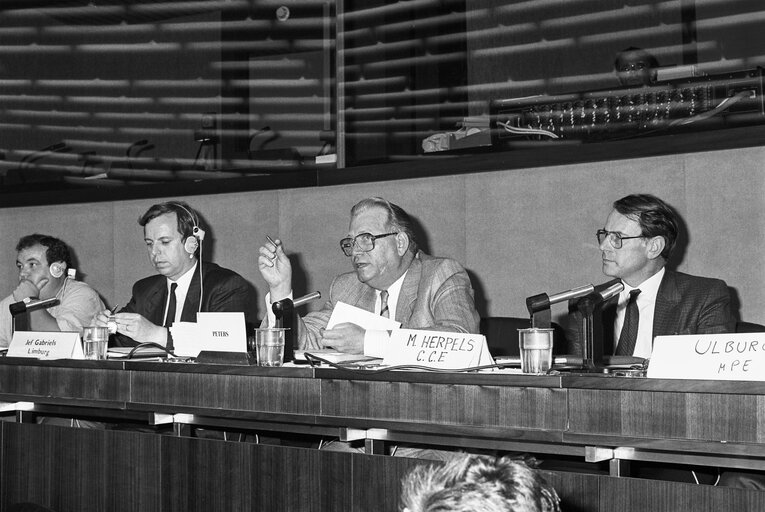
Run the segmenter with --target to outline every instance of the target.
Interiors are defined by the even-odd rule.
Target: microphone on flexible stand
[[[316,291],[294,300],[287,298],[277,301],[272,304],[272,310],[276,318],[276,323],[275,327],[281,327],[286,328],[285,335],[284,361],[292,361],[294,358],[294,350],[297,339],[296,331],[297,326],[296,317],[294,313],[294,308],[321,297],[320,292]]]
[[[593,292],[580,298],[577,303],[577,307],[581,314],[581,330],[583,367],[585,371],[598,372],[602,371],[604,358],[603,328],[601,320],[602,306],[612,298],[620,293],[624,288],[623,282],[618,278],[597,286]]]
[[[29,312],[37,310],[51,307],[59,303],[59,299],[55,297],[41,300],[37,299],[33,299],[29,297],[15,303],[9,304],[9,309],[12,316],[12,332],[19,331],[30,331],[30,325]]]
[[[568,290],[551,295],[544,293],[532,296],[526,298],[526,302],[527,308],[531,316],[532,327],[541,328],[549,328],[551,325],[551,316],[550,309],[551,305],[564,301],[584,296],[594,291],[594,287],[591,283],[580,287]]]

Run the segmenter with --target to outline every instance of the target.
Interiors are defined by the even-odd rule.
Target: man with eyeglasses
[[[675,212],[659,198],[646,194],[627,196],[615,202],[603,229],[598,230],[596,234],[602,257],[602,268],[605,275],[621,279],[625,289],[604,306],[602,315],[604,343],[604,353],[650,358],[654,336],[681,334],[705,334],[733,332],[736,324],[730,309],[730,298],[726,283],[721,280],[694,276],[666,269],[666,265],[677,240],[678,224]],[[581,352],[581,343],[577,339],[570,340],[573,351]]]
[[[320,311],[309,313],[298,322],[298,347],[313,349],[329,347],[342,352],[383,357],[389,336],[387,331],[367,331],[352,323],[342,323],[331,329],[325,329],[333,309],[338,302],[343,302],[401,322],[403,328],[478,333],[479,316],[475,308],[471,282],[464,268],[454,260],[429,256],[418,249],[411,218],[402,208],[378,196],[358,202],[352,209],[348,236],[340,241],[340,248],[353,264],[353,271],[336,277],[330,287],[329,299]],[[267,300],[270,326],[274,321],[269,304],[292,295],[292,269],[279,239],[259,248],[259,270],[270,287]]]

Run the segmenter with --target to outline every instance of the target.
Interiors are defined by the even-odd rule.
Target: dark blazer
[[[479,333],[479,316],[475,308],[471,282],[464,268],[456,260],[432,257],[419,250],[404,279],[397,304],[395,319],[401,322],[402,328],[471,333]],[[336,302],[343,302],[373,312],[376,300],[375,289],[359,281],[356,272],[349,272],[336,277],[330,287],[329,299],[320,311],[310,313],[298,320],[299,346],[307,348],[320,348],[321,330],[326,327]]]
[[[244,312],[246,322],[251,325],[256,325],[256,301],[254,289],[248,282],[237,273],[208,262],[202,262],[203,288],[201,309],[199,308],[200,296],[200,288],[199,269],[197,268],[191,281],[182,310],[181,321],[195,322],[197,312]],[[164,321],[163,317],[167,300],[166,276],[154,275],[137,281],[133,287],[131,301],[119,312],[129,312],[138,313],[156,325],[162,325]],[[128,336],[121,334],[114,334],[109,344],[116,346],[134,346],[138,343]]]
[[[731,313],[728,287],[723,280],[694,276],[667,269],[658,290],[656,298],[652,336],[687,334],[709,334],[735,332],[735,320]],[[613,326],[616,318],[616,307],[618,295],[607,302],[603,307],[601,318],[604,345],[603,354],[613,354],[615,349],[614,330]],[[582,354],[582,343],[580,329],[572,328],[567,331],[569,339],[569,353]],[[572,327],[578,326],[582,317],[576,312],[572,312],[570,318]]]

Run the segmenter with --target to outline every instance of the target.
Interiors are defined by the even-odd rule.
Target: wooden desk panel
[[[424,430],[427,424],[448,425],[465,425],[487,427],[512,427],[561,431],[566,429],[567,415],[566,390],[552,388],[521,388],[483,385],[479,386],[417,383],[413,382],[384,382],[349,380],[323,380],[321,389],[322,415],[380,420],[391,420],[420,423]]]
[[[594,434],[633,437],[762,443],[765,426],[764,403],[765,397],[758,395],[746,395],[644,391],[580,389],[569,389],[569,433]]]
[[[221,409],[237,411],[255,411],[259,412],[316,415],[320,412],[319,394],[320,381],[308,378],[291,378],[207,373],[165,372],[145,372],[131,371],[131,404],[149,405],[172,412],[178,408]]]
[[[0,391],[6,400],[42,400],[52,404],[58,399],[69,400],[73,399],[85,401],[94,400],[126,403],[130,398],[130,386],[128,373],[123,371],[120,363],[104,362],[87,365],[85,361],[58,361],[40,362],[4,361],[0,366]]]

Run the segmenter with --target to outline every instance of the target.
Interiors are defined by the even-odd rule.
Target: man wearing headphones
[[[17,255],[16,264],[19,275],[19,281],[12,294],[0,301],[0,347],[8,347],[12,337],[12,319],[9,309],[10,305],[28,298],[43,300],[56,297],[59,302],[48,309],[43,308],[29,312],[30,329],[34,331],[78,331],[81,335],[83,327],[89,325],[94,315],[105,307],[96,291],[86,284],[67,277],[67,269],[71,268],[71,258],[69,249],[64,242],[54,237],[38,234],[21,237],[16,247]]]
[[[150,261],[159,275],[144,278],[134,284],[130,302],[114,316],[117,332],[110,343],[116,346],[134,346],[139,343],[152,342],[172,349],[172,339],[169,328],[176,321],[195,322],[197,312],[244,312],[247,323],[254,323],[256,308],[254,288],[237,273],[200,259],[201,244],[204,239],[205,231],[199,227],[198,215],[185,202],[167,202],[151,206],[137,221],[144,229],[144,237]],[[107,326],[111,314],[109,310],[103,310],[96,316],[96,325]]]

